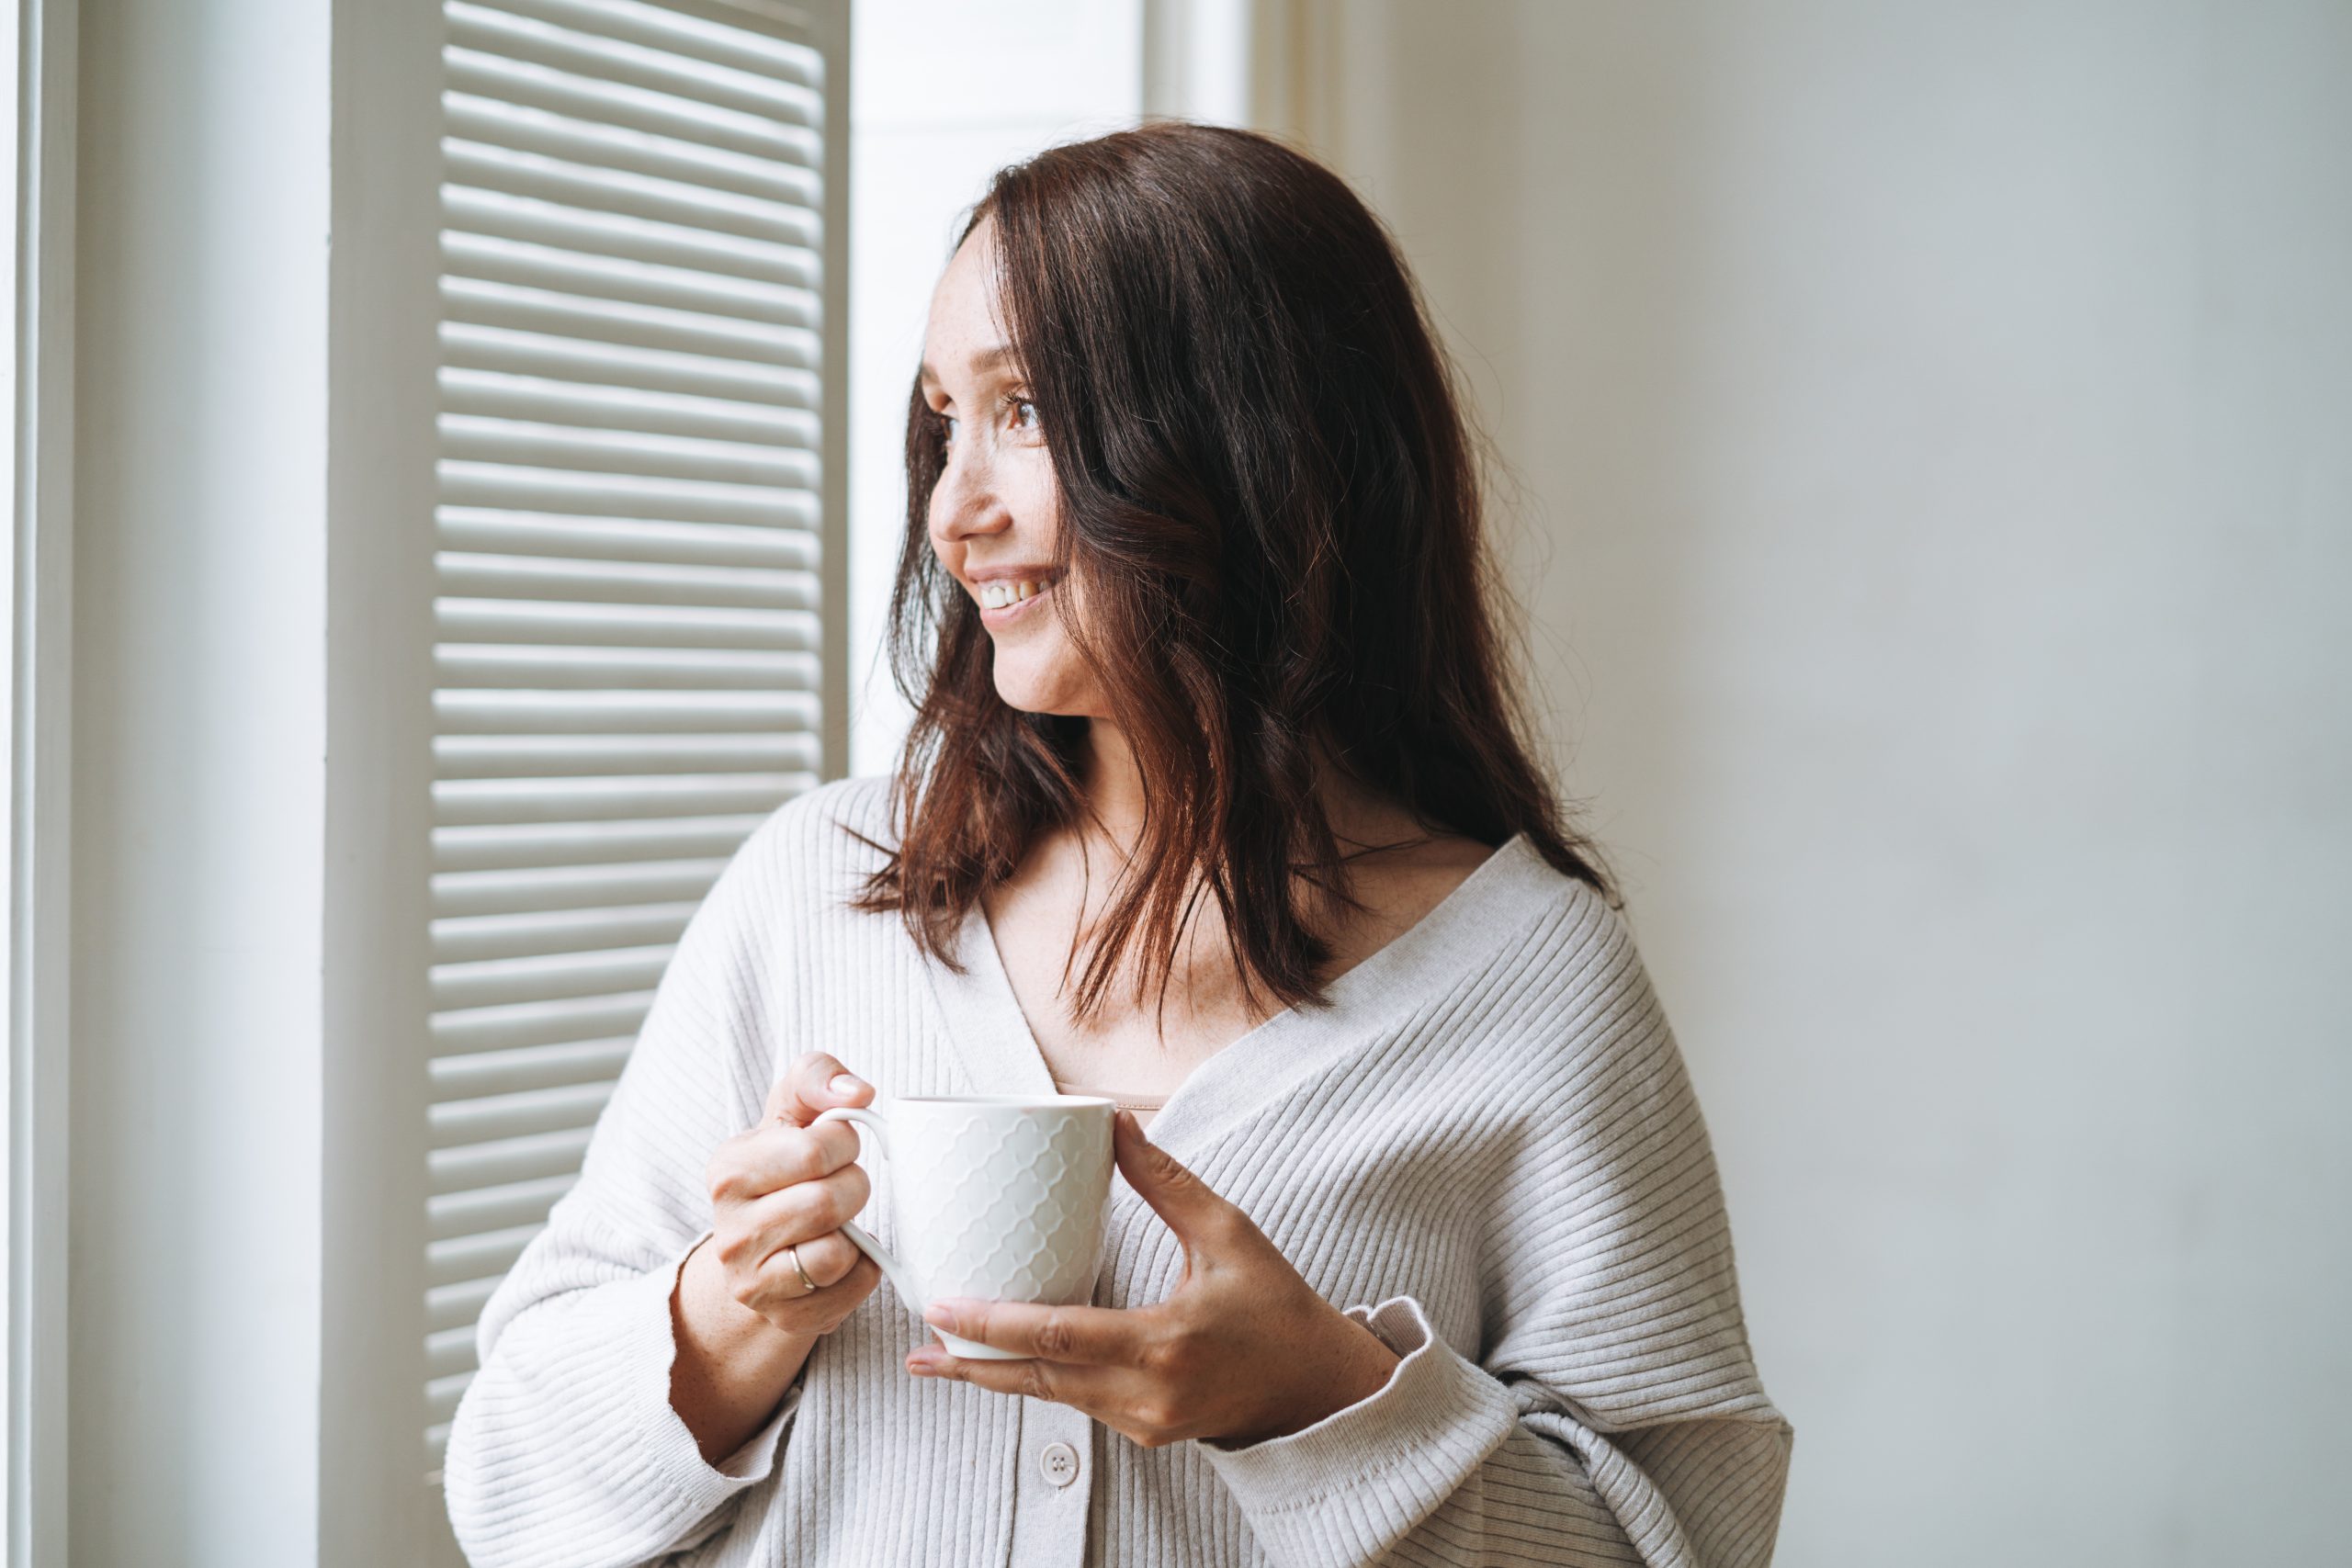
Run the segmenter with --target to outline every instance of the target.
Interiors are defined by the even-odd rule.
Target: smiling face
[[[925,403],[944,420],[944,466],[928,501],[928,538],[941,563],[979,606],[981,622],[993,641],[993,684],[1006,704],[1027,712],[1107,717],[1100,689],[1068,636],[1063,621],[1081,611],[1079,584],[1054,569],[1059,496],[1044,429],[997,310],[995,229],[984,219],[961,245],[934,289],[926,329],[921,384]]]

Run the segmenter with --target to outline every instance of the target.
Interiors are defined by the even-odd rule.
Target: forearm
[[[741,1448],[775,1413],[816,1343],[816,1337],[787,1333],[736,1300],[727,1290],[723,1269],[707,1241],[693,1249],[682,1269],[670,1303],[676,1353],[672,1371],[671,1404],[694,1437],[707,1463],[716,1465]]]
[[[1204,1452],[1241,1506],[1261,1550],[1281,1568],[1354,1568],[1396,1558],[1428,1563],[1481,1563],[1544,1542],[1542,1560],[1578,1564],[1707,1564],[1709,1568],[1762,1568],[1771,1551],[1788,1461],[1789,1427],[1770,1407],[1600,1434],[1559,1408],[1521,1409],[1512,1389],[1436,1338],[1417,1302],[1403,1297],[1348,1311],[1400,1355],[1388,1382],[1369,1397],[1292,1435],[1234,1450],[1205,1444]]]

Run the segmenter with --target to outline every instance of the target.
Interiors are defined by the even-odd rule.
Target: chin
[[[1089,707],[1065,671],[1024,668],[1022,661],[1007,660],[1000,652],[993,671],[995,687],[1001,698],[1010,706],[1026,713],[1076,715]]]

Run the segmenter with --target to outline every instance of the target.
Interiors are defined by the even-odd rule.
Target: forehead
[[[1007,356],[1003,348],[1008,340],[998,302],[997,254],[991,224],[984,219],[957,249],[933,290],[924,335],[922,374],[927,381],[975,375],[998,367]]]

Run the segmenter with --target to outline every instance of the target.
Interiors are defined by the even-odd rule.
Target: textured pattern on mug
[[[932,1297],[958,1295],[1062,1303],[1086,1299],[1099,1268],[1111,1144],[1108,1117],[1013,1118],[979,1112],[956,1120],[933,1114],[925,1118],[926,1139],[916,1147],[903,1130],[890,1153],[898,1163],[903,1255]],[[1053,1192],[1073,1171],[1102,1172],[1090,1202],[1054,1202]]]

